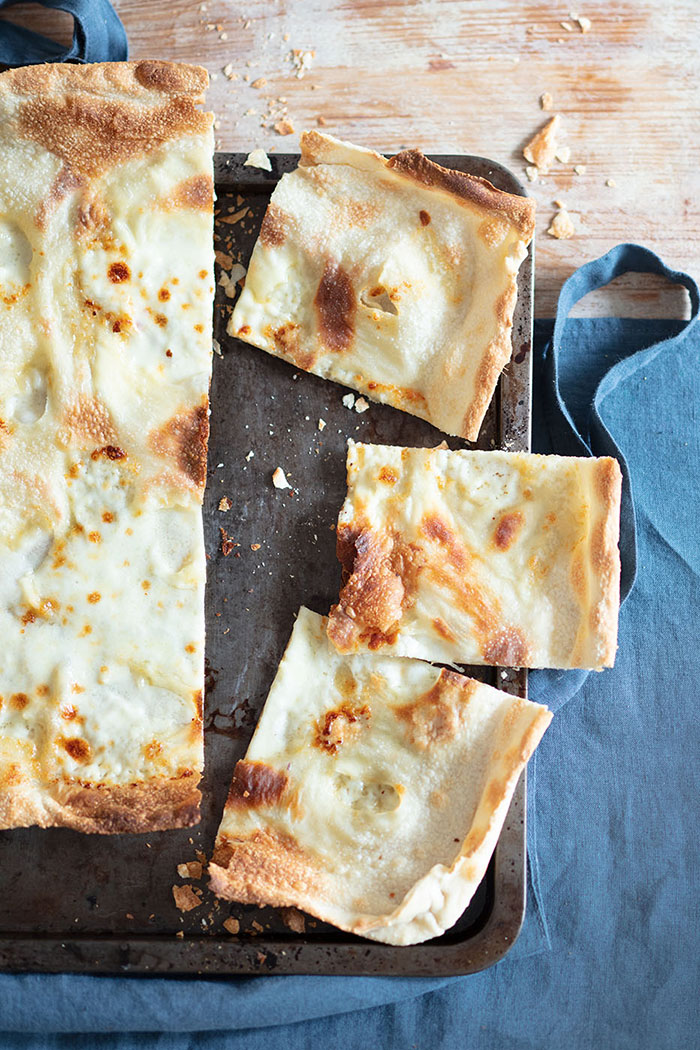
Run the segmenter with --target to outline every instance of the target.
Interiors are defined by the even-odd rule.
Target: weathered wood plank
[[[550,92],[563,119],[562,143],[571,146],[570,162],[556,165],[545,179],[529,187],[538,202],[536,314],[552,315],[561,282],[579,265],[624,240],[639,241],[657,250],[670,263],[700,276],[700,77],[700,5],[690,0],[669,3],[591,0],[578,9],[593,22],[585,35],[570,19],[566,3],[471,0],[287,0],[209,0],[204,4],[187,0],[117,0],[116,6],[126,26],[133,57],[156,57],[204,63],[213,75],[209,100],[218,117],[217,138],[221,149],[294,151],[298,135],[280,137],[264,114],[286,115],[298,132],[322,119],[328,132],[384,151],[415,144],[427,151],[480,153],[507,165],[524,177],[523,145],[547,117],[537,101],[544,90]],[[640,316],[679,316],[687,301],[683,293],[669,294],[664,282],[630,277],[617,282],[601,304],[585,304],[582,310]],[[576,216],[577,234],[569,241],[556,241],[545,233],[560,198]],[[292,48],[316,50],[312,69],[298,80],[288,54]],[[45,28],[52,23],[44,11],[22,19]],[[221,71],[230,63],[238,77],[232,82]],[[587,166],[583,175],[573,174],[574,163]]]

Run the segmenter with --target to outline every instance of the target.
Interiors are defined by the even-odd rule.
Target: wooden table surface
[[[581,264],[623,241],[636,241],[657,250],[668,264],[700,277],[700,4],[695,0],[585,0],[575,13],[590,19],[590,29],[583,33],[565,3],[473,0],[165,0],[116,0],[115,4],[128,32],[131,58],[155,57],[204,64],[213,76],[208,101],[217,116],[217,146],[223,150],[296,152],[299,130],[320,126],[333,135],[386,152],[413,145],[431,153],[478,153],[507,165],[526,182],[522,147],[553,112],[562,114],[561,144],[570,146],[569,163],[555,162],[549,175],[528,187],[538,204],[536,314],[552,316],[560,283]],[[687,315],[687,295],[659,280],[633,276],[619,279],[614,289],[589,298],[578,313],[657,317]],[[71,24],[68,18],[12,8],[9,17],[65,36]],[[575,219],[576,235],[559,241],[547,234],[557,200],[563,200]],[[314,52],[310,69],[299,79],[290,56],[293,49]],[[296,132],[282,137],[273,127],[284,117]],[[542,112],[539,99],[545,91],[553,97],[552,113]],[[586,165],[584,174],[574,174],[574,165]]]

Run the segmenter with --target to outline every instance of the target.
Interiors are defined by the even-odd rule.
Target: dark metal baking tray
[[[195,849],[210,855],[235,761],[243,755],[301,603],[325,613],[338,593],[340,577],[332,528],[345,493],[345,439],[415,446],[437,445],[445,436],[425,422],[379,404],[360,416],[341,404],[345,390],[226,336],[225,329],[233,302],[217,284],[214,331],[224,355],[215,358],[211,394],[211,434],[204,516],[208,569],[206,601],[207,664],[202,822],[197,828],[135,836],[88,836],[64,829],[24,829],[0,834],[0,969],[19,971],[233,975],[277,973],[393,975],[444,975],[473,973],[498,961],[516,940],[525,910],[525,776],[521,778],[487,874],[457,926],[441,937],[414,947],[395,947],[364,941],[306,916],[304,933],[294,932],[280,912],[217,901],[206,888],[206,879],[189,883],[203,889],[201,906],[183,915],[176,909],[170,887],[188,882],[177,876],[176,865],[195,858]],[[216,162],[216,248],[246,265],[270,195],[281,174],[296,167],[297,156],[271,156],[271,173],[244,166],[245,155],[218,154]],[[529,449],[530,419],[533,248],[520,269],[513,358],[501,379],[475,448]],[[485,177],[500,188],[523,195],[524,189],[506,168],[478,157],[435,156],[446,166]],[[501,688],[525,696],[527,673],[480,668],[473,673]],[[277,465],[285,469],[293,490],[276,491],[269,480]],[[221,550],[221,527],[239,544],[228,557]],[[234,937],[222,927],[226,918],[237,917],[241,933]],[[234,502],[228,513],[217,509],[224,495]],[[464,442],[448,438],[449,447],[466,447]],[[320,417],[328,424],[321,433],[316,426]]]

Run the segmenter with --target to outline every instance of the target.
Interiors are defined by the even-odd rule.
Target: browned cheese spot
[[[113,513],[109,511],[104,511],[102,515],[102,519],[104,523],[114,523],[115,517]]]
[[[153,315],[155,323],[160,327],[166,327],[168,322],[166,316],[159,313]]]
[[[188,653],[192,654],[192,653],[196,652],[196,647],[193,643],[188,643],[185,647],[185,651]]]
[[[72,721],[78,719],[78,709],[72,704],[65,704],[60,707],[59,711],[61,718],[67,721]]]
[[[194,330],[201,334],[202,333],[204,332],[204,326],[200,323],[198,323],[194,325]]]
[[[121,261],[117,261],[110,264],[108,268],[108,276],[110,281],[115,284],[127,282],[131,276],[130,270],[127,264]]]
[[[355,707],[345,701],[338,707],[326,712],[324,716],[315,723],[314,745],[334,756],[340,747],[354,739],[369,725],[371,714],[369,706],[365,704],[360,707]]]
[[[435,630],[442,638],[450,642],[454,642],[456,640],[454,635],[442,618],[438,617],[432,620],[432,623]]]
[[[341,352],[348,349],[354,337],[354,325],[357,303],[355,292],[348,274],[340,265],[328,260],[316,292],[314,303],[317,316],[319,332],[324,345],[333,352]]]
[[[100,448],[95,448],[91,454],[91,459],[96,460],[101,457],[104,457],[112,461],[124,460],[127,456],[126,452],[117,446],[113,445],[107,445]]]
[[[493,540],[496,547],[502,551],[506,551],[511,547],[522,527],[524,523],[524,519],[523,514],[519,511],[509,511],[500,516],[494,531]]]
[[[71,438],[79,442],[88,441],[105,446],[114,444],[116,446],[116,431],[106,407],[98,400],[81,394],[78,399],[67,412],[64,421]]]
[[[431,217],[429,213],[422,209],[419,213],[420,221],[423,226],[429,225],[431,221]]]
[[[10,706],[16,710],[19,711],[23,710],[29,703],[29,698],[26,693],[19,692],[11,695],[9,699]]]
[[[214,190],[212,176],[201,174],[192,176],[179,183],[175,190],[174,198],[176,206],[198,210],[211,211],[213,206],[213,198]]]
[[[236,808],[252,808],[272,806],[279,802],[288,784],[288,778],[285,773],[274,769],[262,762],[242,761],[237,762],[226,805]]]
[[[61,741],[66,752],[77,762],[87,762],[91,756],[91,750],[89,744],[82,738],[77,737],[68,739]]]
[[[399,473],[391,467],[385,466],[380,469],[378,476],[378,480],[390,485],[394,485],[399,479]]]
[[[198,487],[203,486],[206,478],[207,445],[209,432],[208,411],[208,403],[206,398],[200,405],[176,415],[159,430],[151,434],[149,443],[154,452],[162,456],[174,458],[182,473]]]
[[[460,724],[460,717],[477,687],[477,682],[446,670],[442,670],[436,683],[430,690],[410,703],[395,708],[396,716],[407,725],[410,742],[420,750],[425,750],[436,744],[444,743],[452,739],[457,734]]]
[[[38,229],[44,229],[51,214],[58,205],[68,196],[82,186],[82,179],[74,174],[68,166],[63,166],[54,180],[47,196],[41,201],[35,220]]]
[[[88,533],[88,540],[91,542],[96,544],[101,542],[102,537],[100,531],[95,530]]]
[[[144,754],[147,759],[153,760],[162,752],[163,748],[162,744],[157,740],[155,739],[144,746]]]
[[[45,697],[49,695],[50,689],[47,684],[40,684],[36,689],[37,695],[41,697]]]
[[[159,301],[164,302],[168,301],[171,297],[171,293],[166,287],[162,287],[158,293],[158,297]]]
[[[287,234],[287,226],[290,220],[286,213],[276,205],[270,202],[266,211],[261,227],[259,237],[260,242],[266,247],[280,247],[285,241]]]
[[[529,647],[527,641],[520,630],[514,627],[508,627],[491,636],[482,650],[485,663],[493,665],[509,667],[521,667],[526,665],[528,661]]]
[[[88,594],[87,597],[88,602],[94,604],[98,603],[101,599],[101,594],[95,591]]]
[[[450,563],[459,570],[463,570],[466,566],[468,560],[466,550],[460,542],[452,528],[444,521],[435,515],[429,515],[423,520],[421,528],[426,537],[446,548]]]
[[[300,337],[301,330],[299,324],[289,321],[274,329],[270,326],[266,328],[266,334],[270,334],[274,340],[276,348],[280,355],[291,361],[300,368],[307,370],[312,368],[318,356],[315,350],[309,346],[302,347]]]

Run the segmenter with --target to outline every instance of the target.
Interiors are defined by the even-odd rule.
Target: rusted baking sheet
[[[281,973],[391,975],[442,975],[471,973],[497,962],[517,937],[525,908],[525,779],[520,782],[488,873],[458,924],[442,937],[415,947],[395,947],[364,941],[310,918],[217,901],[206,888],[206,880],[181,878],[176,866],[210,854],[235,761],[243,756],[301,603],[324,614],[337,596],[340,580],[332,528],[345,493],[346,438],[412,446],[436,445],[445,437],[425,422],[378,404],[360,416],[341,404],[346,390],[227,337],[224,330],[234,302],[218,284],[214,332],[224,354],[214,360],[210,448],[204,516],[208,563],[207,598],[207,682],[205,716],[206,757],[202,822],[197,828],[138,836],[86,836],[64,829],[31,829],[0,833],[0,968],[12,970],[221,975]],[[242,166],[245,156],[220,154],[216,159],[217,210],[216,248],[246,266],[270,195],[279,177],[298,163],[295,156],[271,156],[272,173]],[[528,449],[530,418],[533,248],[521,268],[514,328],[514,358],[500,382],[476,448]],[[438,163],[486,177],[505,191],[525,192],[509,171],[482,158],[439,156]],[[524,696],[527,674],[479,668],[477,674],[498,687]],[[175,907],[172,886],[189,885],[201,893],[201,904],[184,914]],[[271,474],[278,465],[285,470],[293,489],[278,492],[271,484]],[[240,923],[237,936],[223,926],[231,917]],[[221,528],[235,545],[224,555]],[[448,438],[451,447],[466,447],[464,442]]]

